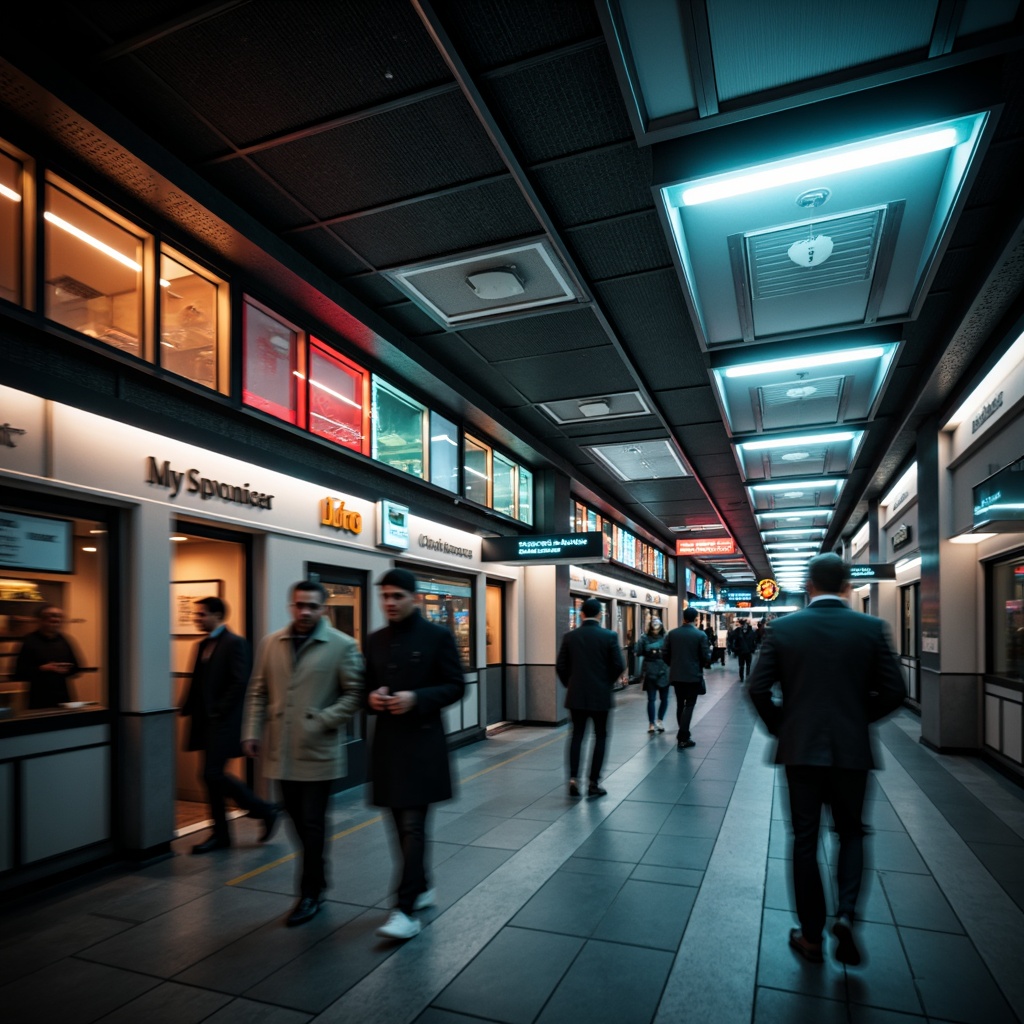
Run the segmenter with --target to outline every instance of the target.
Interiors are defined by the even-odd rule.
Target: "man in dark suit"
[[[420,933],[421,923],[412,913],[435,906],[435,894],[428,881],[425,863],[426,825],[429,805],[453,796],[448,749],[441,709],[462,699],[465,679],[452,632],[423,618],[416,604],[417,579],[412,572],[395,567],[384,574],[378,582],[381,605],[388,625],[370,635],[366,643],[366,688],[369,711],[376,716],[370,759],[373,804],[391,808],[402,864],[396,906],[377,934],[388,939],[407,940]]]
[[[596,598],[587,598],[581,603],[581,626],[564,634],[556,662],[556,674],[567,690],[564,705],[571,713],[572,731],[569,752],[569,796],[580,796],[578,777],[582,746],[588,718],[594,723],[594,741],[590,767],[588,796],[602,796],[607,792],[600,784],[600,775],[606,749],[609,714],[613,706],[613,685],[626,669],[618,634],[601,626],[599,620],[603,604]]]
[[[730,647],[733,654],[737,657],[739,664],[739,680],[743,681],[746,674],[750,672],[751,662],[758,645],[757,635],[747,619],[742,618],[730,637]]]
[[[683,611],[683,624],[669,632],[664,649],[664,660],[669,666],[669,677],[676,694],[677,722],[677,749],[681,750],[695,746],[690,731],[691,720],[698,696],[706,693],[703,671],[711,666],[712,652],[708,637],[696,624],[698,614],[696,609],[689,607]]]
[[[203,750],[203,780],[207,789],[213,823],[213,835],[191,849],[194,855],[231,847],[225,802],[228,797],[263,823],[260,842],[269,840],[277,819],[277,806],[262,800],[240,780],[225,771],[226,761],[242,755],[240,736],[243,701],[251,667],[250,649],[246,640],[228,630],[224,623],[227,605],[218,597],[207,597],[195,602],[193,621],[207,636],[197,647],[190,688],[180,714],[191,717],[187,750]]]
[[[771,621],[748,684],[751,699],[770,733],[778,739],[775,762],[786,766],[793,834],[793,877],[797,913],[801,928],[791,930],[789,943],[804,959],[821,963],[826,908],[816,855],[822,804],[830,804],[840,847],[837,871],[838,895],[837,916],[831,931],[838,941],[836,959],[853,966],[862,959],[852,932],[863,869],[863,838],[862,811],[868,771],[874,767],[868,725],[899,707],[906,695],[901,671],[882,620],[849,609],[849,566],[836,555],[826,554],[810,560],[806,588],[810,600],[805,610]],[[782,706],[774,704],[771,691],[777,682],[781,688]]]

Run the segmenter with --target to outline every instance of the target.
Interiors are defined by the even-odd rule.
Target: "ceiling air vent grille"
[[[650,409],[639,392],[626,392],[606,395],[540,403],[537,406],[556,423],[560,425],[610,419],[650,415]]]
[[[852,215],[814,221],[745,236],[752,297],[756,300],[772,299],[866,281],[872,277],[885,218],[885,206]],[[825,235],[832,243],[832,252],[826,261],[816,266],[801,266],[788,256],[794,243]]]
[[[589,452],[599,464],[623,481],[675,478],[684,477],[689,475],[671,442],[667,439],[647,440],[630,443],[595,446],[583,446],[583,450]]]
[[[811,379],[797,380],[757,388],[763,429],[769,430],[838,422],[844,379],[841,375]]]

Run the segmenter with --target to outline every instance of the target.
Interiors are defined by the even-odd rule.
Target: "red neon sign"
[[[676,554],[697,556],[704,555],[731,555],[736,553],[735,541],[730,537],[714,538],[689,540],[677,539],[676,544]]]

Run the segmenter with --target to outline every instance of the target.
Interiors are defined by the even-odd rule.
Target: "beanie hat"
[[[415,593],[417,589],[417,579],[411,571],[399,568],[392,568],[383,574],[377,582],[377,586],[392,586],[410,593]]]

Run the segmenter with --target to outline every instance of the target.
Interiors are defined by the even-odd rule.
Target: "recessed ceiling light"
[[[878,346],[840,350],[731,366],[725,370],[725,377],[730,378],[737,378],[787,372],[841,363],[879,359],[893,346]]]
[[[782,461],[793,462],[797,462],[805,460],[810,457],[810,452],[804,451],[798,451],[794,452],[788,452],[780,456]]]
[[[172,535],[169,539],[173,542],[184,542],[188,540],[187,536],[177,535]]]
[[[814,435],[808,435],[742,442],[739,447],[746,451],[770,450],[793,447],[801,447],[832,444],[854,440],[861,432],[841,431],[837,432]]]
[[[801,399],[808,398],[819,390],[814,386],[810,385],[790,388],[786,392],[787,397],[794,399]]]

